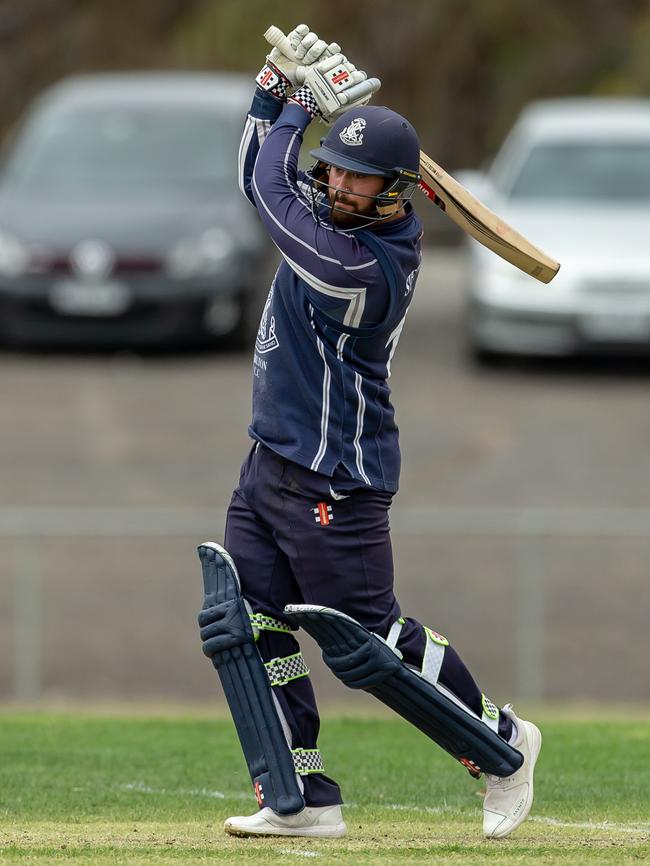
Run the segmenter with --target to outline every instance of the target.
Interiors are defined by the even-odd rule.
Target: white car
[[[483,359],[506,354],[566,356],[581,353],[650,353],[650,100],[580,98],[533,102],[523,112],[486,173],[463,172],[458,179],[504,219],[562,265],[551,284],[539,283],[473,241],[468,241],[466,333],[473,355]]]

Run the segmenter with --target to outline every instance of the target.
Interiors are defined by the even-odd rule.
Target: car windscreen
[[[221,186],[234,182],[237,148],[241,125],[241,117],[220,114],[217,109],[187,107],[175,105],[171,107],[85,108],[73,110],[46,111],[35,117],[18,139],[5,167],[3,182],[14,188],[116,190],[200,184]]]
[[[512,183],[507,195],[514,199],[564,199],[645,200],[650,199],[650,145],[650,141],[581,143],[557,143],[537,146],[532,149]]]

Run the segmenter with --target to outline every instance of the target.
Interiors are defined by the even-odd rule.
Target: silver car
[[[465,172],[458,175],[464,184],[537,246],[561,262],[560,274],[548,285],[533,280],[473,241],[468,242],[466,335],[473,354],[482,360],[505,354],[564,356],[581,353],[650,353],[650,100],[580,98],[534,102],[523,112],[486,173]]]

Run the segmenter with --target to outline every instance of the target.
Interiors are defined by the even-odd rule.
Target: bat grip
[[[291,44],[288,38],[281,29],[273,25],[267,29],[264,36],[268,43],[274,47],[276,47],[289,59],[298,62],[298,60]]]

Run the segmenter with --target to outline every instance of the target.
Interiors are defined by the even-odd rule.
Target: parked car
[[[251,85],[246,76],[182,73],[122,73],[72,77],[52,87],[39,98],[13,137],[0,167],[0,340],[17,343],[78,344],[158,344],[220,338],[238,342],[254,333],[270,282],[273,254],[255,212],[237,189],[237,154],[242,124],[251,99]]]
[[[584,353],[649,353],[650,345],[650,100],[580,98],[536,102],[525,109],[486,173],[468,172],[459,174],[463,182],[503,218],[561,263],[561,270],[549,285],[535,281],[472,241],[467,264],[467,339],[473,354],[483,359],[502,354],[554,355],[559,356]]]

